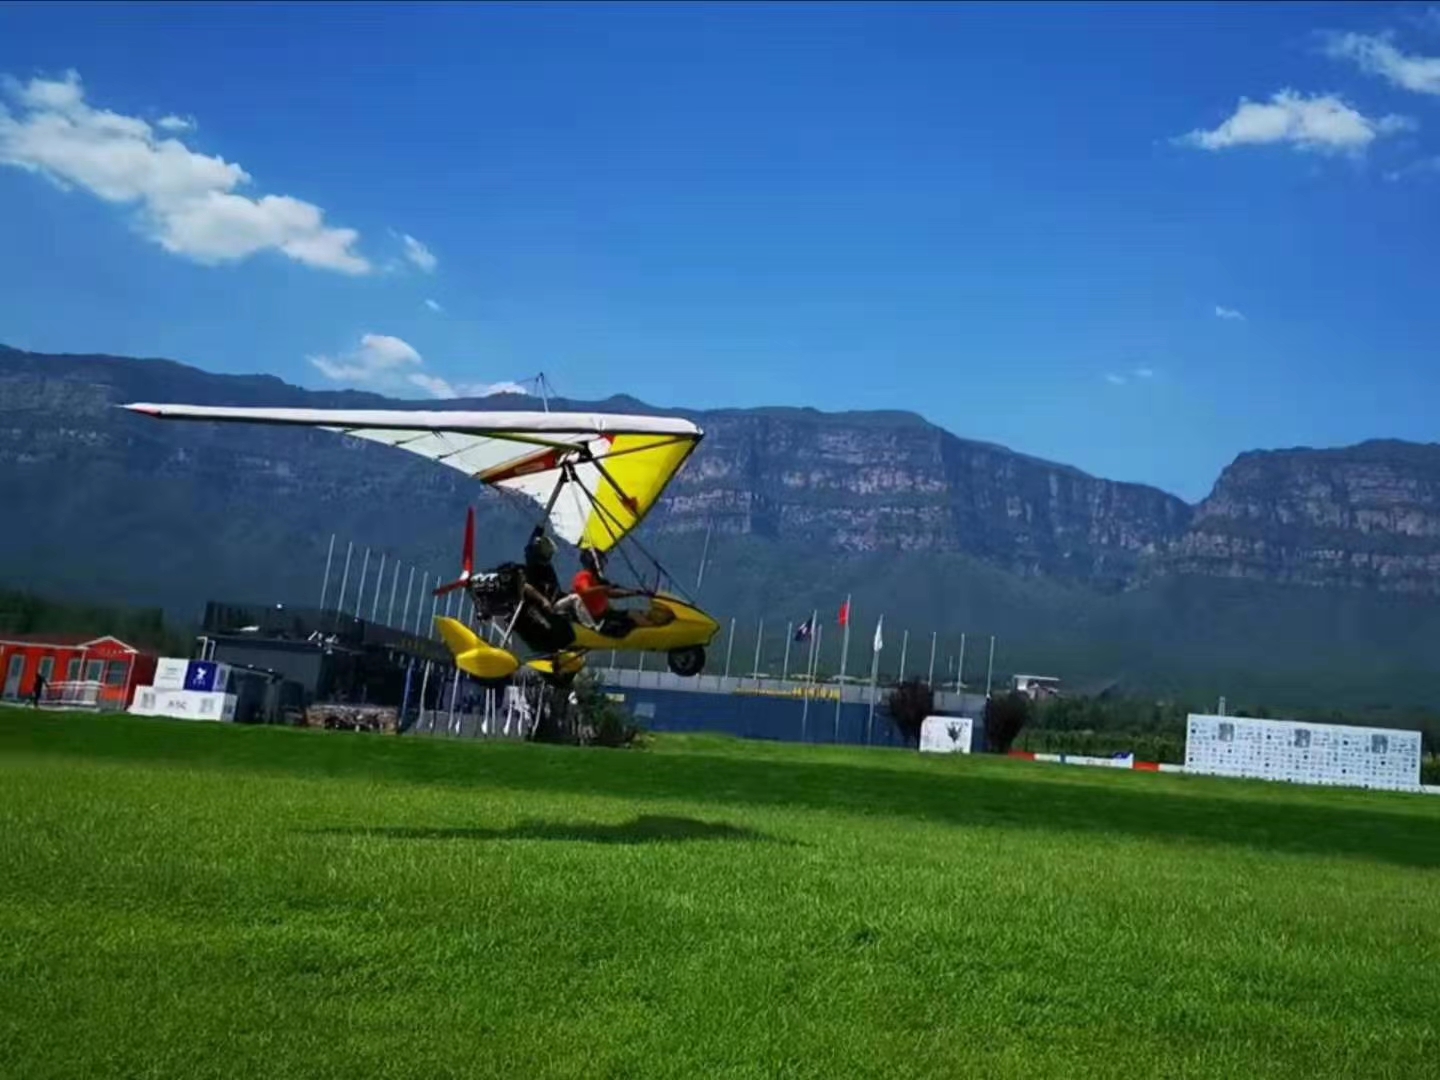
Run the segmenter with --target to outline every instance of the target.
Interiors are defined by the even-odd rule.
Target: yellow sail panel
[[[673,476],[695,448],[698,438],[647,434],[614,435],[607,453],[595,456],[600,475],[592,491],[594,498],[584,529],[582,544],[603,551],[608,551],[643,520]]]

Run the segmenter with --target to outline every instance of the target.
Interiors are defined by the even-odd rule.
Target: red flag
[[[848,625],[850,614],[850,601],[848,597],[840,609],[838,624],[843,627]]]

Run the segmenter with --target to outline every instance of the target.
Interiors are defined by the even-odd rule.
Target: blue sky
[[[0,23],[0,341],[37,350],[165,356],[222,372],[267,371],[308,386],[357,385],[419,397],[493,386],[544,371],[566,397],[627,392],[660,405],[913,409],[955,432],[1199,499],[1233,455],[1247,448],[1345,444],[1376,436],[1434,440],[1440,307],[1440,18],[1419,5],[756,5],[6,6]]]

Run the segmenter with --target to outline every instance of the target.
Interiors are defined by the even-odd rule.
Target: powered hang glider
[[[517,637],[534,655],[526,665],[554,681],[567,681],[583,667],[585,652],[596,649],[664,652],[674,673],[692,677],[703,669],[706,648],[719,630],[717,622],[689,600],[659,589],[663,568],[630,536],[704,436],[700,428],[684,419],[596,413],[295,409],[136,403],[123,408],[158,419],[301,426],[321,429],[402,449],[455,469],[499,491],[521,496],[545,509],[538,528],[602,558],[628,540],[657,570],[657,588],[624,590],[649,601],[648,611],[599,621],[589,618],[578,598],[545,596],[526,580],[526,566],[508,561],[487,572],[474,572],[474,509],[469,512],[460,579],[434,590],[438,596],[463,587],[472,597],[476,616],[504,626],[500,643],[493,647],[461,620],[437,616],[436,626],[460,669],[484,680],[506,680],[521,666],[510,644]]]

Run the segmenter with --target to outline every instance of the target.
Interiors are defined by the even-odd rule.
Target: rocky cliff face
[[[1378,441],[1343,450],[1248,453],[1235,460],[1198,508],[1154,488],[1108,481],[996,446],[961,439],[906,412],[826,414],[800,408],[692,412],[708,436],[645,528],[653,538],[691,541],[707,529],[828,559],[891,553],[917,559],[963,555],[1020,576],[1084,583],[1109,592],[1164,577],[1195,575],[1424,594],[1440,594],[1440,447]],[[52,575],[61,555],[133,574],[125,556],[170,544],[165,557],[237,576],[277,573],[278,552],[308,553],[332,531],[353,530],[381,548],[429,552],[449,572],[456,523],[471,499],[481,500],[491,550],[509,550],[524,529],[522,517],[487,500],[459,475],[397,452],[316,431],[157,424],[111,407],[125,400],[362,407],[398,404],[364,392],[307,392],[272,377],[217,376],[165,361],[36,355],[0,348],[0,507],[24,527],[0,529],[0,557],[14,568]],[[614,399],[586,407],[641,410],[634,400]],[[511,398],[486,400],[488,409],[534,404]]]
[[[698,414],[707,436],[692,465],[679,477],[655,527],[668,531],[702,530],[712,521],[717,529],[802,544],[817,551],[851,554],[883,552],[969,553],[1016,573],[1076,579],[1109,586],[1127,580],[1142,557],[1155,552],[1184,529],[1192,511],[1183,501],[1152,488],[1097,479],[1072,468],[1023,456],[1000,447],[960,439],[910,414],[878,413],[822,414],[813,411],[771,409]]]
[[[1440,594],[1440,446],[1377,441],[1339,450],[1297,450],[1245,453],[1223,472],[1211,495],[1197,507],[1189,529],[1169,546],[1156,570],[1310,585],[1338,585],[1407,593]]]
[[[1096,479],[1071,468],[956,437],[910,413],[823,414],[799,408],[689,413],[706,428],[706,439],[646,528],[658,535],[717,531],[804,546],[820,554],[967,553],[1013,572],[1118,586],[1134,574],[1139,560],[1159,549],[1188,523],[1190,507],[1157,489]],[[452,513],[470,488],[459,476],[398,454],[317,433],[268,428],[238,429],[156,424],[110,407],[125,400],[181,400],[199,403],[395,406],[374,394],[306,392],[269,377],[215,376],[169,362],[0,352],[0,468],[11,470],[11,479],[73,487],[103,467],[129,478],[136,500],[157,499],[156,478],[172,477],[174,494],[201,476],[211,492],[227,491],[242,504],[319,507],[384,500],[400,520],[429,523],[436,510],[418,504],[428,498]],[[599,408],[644,408],[632,400],[614,399]],[[485,407],[518,407],[533,402],[488,400]]]

